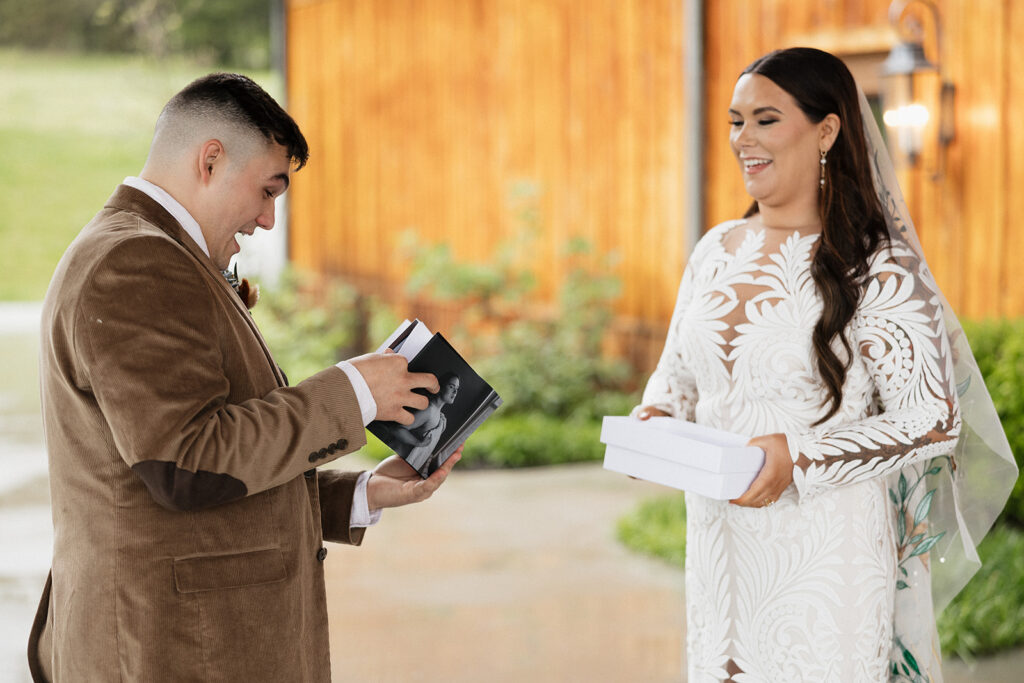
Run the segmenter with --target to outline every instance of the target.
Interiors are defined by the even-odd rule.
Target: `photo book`
[[[644,421],[629,416],[605,416],[602,423],[601,442],[607,445],[603,466],[609,470],[720,500],[736,499],[746,491],[763,466],[765,453],[761,448],[747,446],[748,437],[669,417],[654,417]]]
[[[419,319],[410,322],[405,320],[380,347],[378,353],[389,348],[408,359],[408,371],[433,373],[438,379],[440,390],[436,395],[417,389],[430,400],[428,406],[420,410],[410,410],[414,419],[411,425],[375,420],[368,425],[368,430],[405,460],[425,479],[438,468],[502,403],[500,396],[473,369],[440,333],[431,333]]]

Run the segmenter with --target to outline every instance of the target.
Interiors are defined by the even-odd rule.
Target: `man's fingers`
[[[462,458],[462,446],[460,446],[452,455],[425,480],[421,483],[424,485],[425,490],[429,491],[428,496],[430,495],[444,482],[454,466]]]
[[[432,476],[440,472],[442,472],[445,478],[455,465],[462,457],[463,446],[460,445],[458,449],[430,476]]]
[[[416,485],[420,490],[422,496],[421,501],[429,498],[444,482],[454,466],[462,458],[461,447],[451,456],[426,479]]]
[[[431,373],[415,372],[417,373],[408,373],[411,388],[421,388],[425,389],[429,392],[435,394],[439,392],[440,386],[437,377]]]
[[[387,421],[393,421],[405,426],[411,425],[415,419],[411,412],[402,407],[385,414],[378,414],[378,418]]]
[[[405,407],[417,410],[421,410],[425,408],[429,405],[429,399],[424,395],[414,392],[409,392],[408,397],[401,400],[407,401]]]

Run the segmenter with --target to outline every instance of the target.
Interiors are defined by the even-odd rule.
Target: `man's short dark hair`
[[[231,73],[214,73],[196,79],[173,97],[164,108],[165,112],[192,112],[209,115],[218,115],[246,127],[259,132],[268,143],[272,141],[286,148],[290,158],[299,170],[306,164],[309,154],[308,144],[295,121],[268,93],[251,79],[243,75]]]

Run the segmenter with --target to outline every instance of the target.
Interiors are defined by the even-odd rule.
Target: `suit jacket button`
[[[315,462],[318,458],[318,453],[316,452],[312,452],[308,457],[308,461],[312,463],[313,462]]]
[[[321,448],[318,453],[318,457],[321,459],[326,457],[328,453],[326,448]]]
[[[314,478],[316,472],[315,468],[306,471],[303,473],[305,478],[310,479]]]
[[[336,445],[337,444],[331,444],[327,447],[326,451],[327,449],[328,454],[334,454],[338,449]]]
[[[347,448],[348,443],[346,439],[342,438],[337,441],[336,444],[338,448],[339,449],[343,450]]]
[[[316,556],[318,561],[323,562],[327,554],[327,548],[321,547],[318,551]]]

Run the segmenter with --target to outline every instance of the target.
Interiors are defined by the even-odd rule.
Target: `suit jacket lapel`
[[[138,215],[144,220],[160,229],[177,242],[196,260],[207,276],[214,281],[216,291],[228,299],[236,311],[244,320],[259,343],[280,387],[287,385],[282,373],[275,361],[247,307],[216,266],[184,229],[160,204],[143,192],[129,186],[119,185],[105,206]]]

